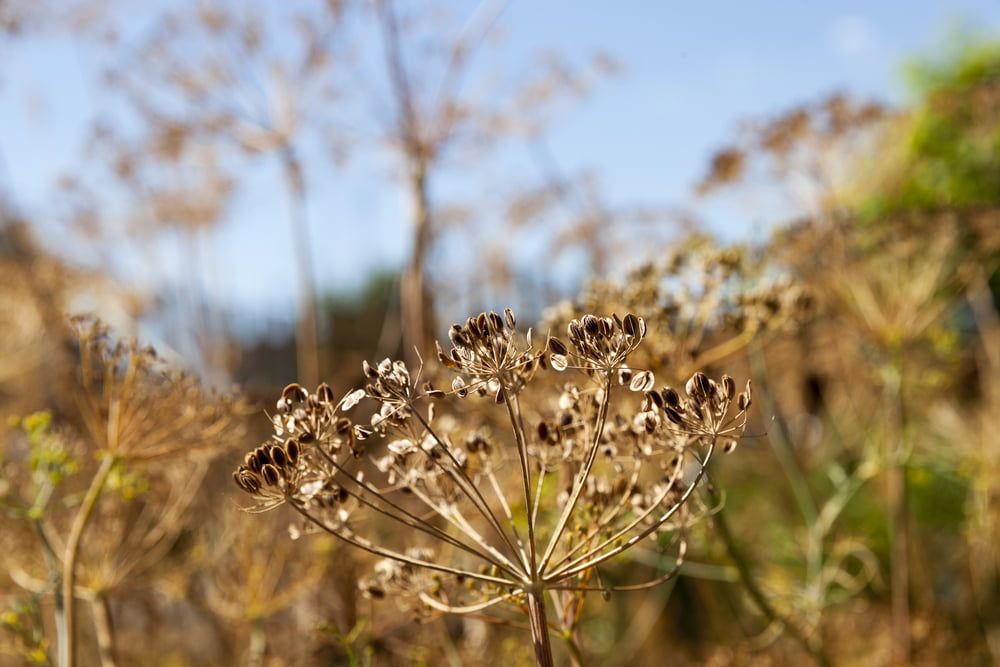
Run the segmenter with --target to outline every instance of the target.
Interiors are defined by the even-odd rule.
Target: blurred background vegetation
[[[616,88],[634,64],[616,60],[631,34],[597,30],[600,39],[561,54],[546,41],[560,26],[534,24],[530,7],[492,1],[452,6],[420,2],[130,3],[102,0],[56,3],[0,0],[0,98],[8,109],[0,139],[0,413],[5,419],[0,445],[0,664],[59,664],[60,609],[75,596],[80,665],[241,665],[486,664],[531,664],[531,647],[521,626],[401,613],[394,601],[361,599],[356,583],[372,564],[362,555],[314,537],[291,541],[287,515],[247,521],[228,472],[268,424],[261,415],[287,382],[328,382],[339,391],[360,382],[361,361],[403,356],[418,365],[454,318],[511,304],[523,320],[555,327],[581,312],[637,312],[652,331],[642,363],[663,383],[678,383],[697,368],[752,378],[756,389],[753,437],[712,470],[721,510],[697,530],[681,577],[652,591],[592,599],[578,630],[582,655],[559,655],[563,664],[871,665],[1000,663],[1000,442],[992,421],[1000,403],[1000,41],[985,30],[960,30],[900,59],[907,93],[859,97],[850,88],[793,102],[773,93],[763,108],[750,89],[686,173],[668,170],[671,155],[628,154],[637,166],[607,178],[579,157],[604,165],[622,125],[650,137],[682,140],[692,128],[639,112],[647,96],[672,95],[669,69],[645,89]],[[851,12],[833,31],[845,54],[870,49],[871,27]],[[614,582],[626,568],[667,569],[641,552],[601,575]],[[666,62],[697,77],[701,52]],[[59,110],[46,113],[27,90],[51,93]],[[600,107],[601,98],[626,92],[621,106]],[[670,177],[691,193],[673,200]],[[67,559],[76,560],[75,583],[65,577]]]

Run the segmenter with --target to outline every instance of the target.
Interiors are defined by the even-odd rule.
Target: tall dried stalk
[[[302,382],[310,384],[318,383],[320,370],[316,290],[311,251],[312,247],[307,214],[306,188],[302,166],[292,146],[287,144],[281,152],[281,160],[289,201],[289,219],[298,288],[299,313],[296,322],[296,359],[298,375]]]
[[[68,536],[63,556],[62,591],[63,607],[62,611],[65,634],[60,640],[60,664],[64,667],[72,667],[76,664],[76,623],[75,619],[76,585],[76,563],[82,539],[115,461],[111,455],[105,455],[100,466],[92,479],[81,505],[77,512]]]

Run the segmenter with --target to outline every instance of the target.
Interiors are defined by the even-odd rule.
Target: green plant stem
[[[902,351],[897,348],[893,353],[887,390],[890,408],[895,415],[894,425],[897,430],[888,443],[886,483],[888,498],[888,527],[890,538],[890,550],[893,661],[897,664],[909,664],[911,660],[910,613],[909,583],[910,577],[909,547],[910,543],[909,518],[909,499],[906,462],[907,450],[907,417],[903,393],[903,374]]]
[[[741,581],[750,597],[761,613],[770,621],[778,624],[810,654],[819,665],[827,667],[831,664],[829,659],[822,647],[810,641],[796,625],[780,614],[772,606],[756,581],[748,564],[737,544],[723,512],[717,512],[712,515],[714,524],[730,558],[736,567]]]
[[[562,635],[570,654],[573,667],[584,667],[584,662],[583,655],[578,643],[574,637],[572,631],[563,632]]]
[[[75,636],[75,573],[77,557],[84,532],[90,520],[116,459],[108,453],[103,459],[88,489],[71,527],[64,551],[62,580],[63,618],[65,641],[61,646],[62,652],[60,659],[61,667],[76,667]]]

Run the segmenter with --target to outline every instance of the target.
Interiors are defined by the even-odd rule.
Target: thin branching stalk
[[[713,522],[730,558],[735,566],[745,590],[761,614],[771,622],[779,625],[814,658],[820,667],[828,667],[831,663],[821,644],[810,640],[799,628],[796,624],[780,613],[773,607],[757,581],[747,561],[733,536],[724,512],[715,512],[713,516]]]
[[[906,458],[908,454],[907,431],[907,415],[903,392],[903,366],[901,349],[893,353],[886,390],[891,412],[895,415],[893,422],[894,432],[887,447],[886,491],[888,495],[888,526],[890,538],[890,582],[892,613],[892,629],[893,659],[898,664],[909,664],[911,659],[910,604],[910,552],[909,501]]]
[[[90,598],[90,603],[101,663],[101,667],[117,667],[117,656],[114,627],[108,597],[102,593],[96,593]]]
[[[540,564],[540,570],[545,570],[552,557],[575,506],[596,458],[607,415],[611,389],[611,377],[608,373],[604,385],[604,395],[599,410],[594,429],[593,441],[590,446],[586,461],[576,478],[569,500],[566,504],[549,541]]]
[[[267,648],[267,633],[262,623],[258,620],[254,620],[250,625],[248,646],[246,663],[248,667],[262,667],[265,663]]]
[[[63,560],[62,591],[64,606],[63,610],[66,639],[61,667],[73,667],[77,664],[76,659],[75,632],[76,628],[75,617],[75,587],[76,563],[82,538],[115,462],[115,458],[109,454],[105,454],[93,479],[75,516],[66,543]]]

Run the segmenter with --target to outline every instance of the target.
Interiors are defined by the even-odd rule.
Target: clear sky
[[[898,67],[907,56],[929,52],[943,43],[948,26],[961,21],[1000,35],[1000,2],[989,0],[792,1],[604,2],[511,0],[498,26],[505,40],[499,58],[514,76],[533,51],[548,49],[580,58],[597,49],[610,53],[624,69],[559,121],[549,141],[553,153],[567,171],[591,167],[599,173],[606,193],[614,201],[686,202],[712,151],[732,137],[742,119],[762,116],[837,90],[894,103],[906,99]],[[0,43],[0,185],[19,209],[42,220],[53,213],[52,184],[58,173],[88,164],[81,152],[84,128],[106,100],[97,84],[97,64],[86,50],[64,35]],[[319,192],[310,209],[319,282],[326,288],[354,286],[372,268],[399,265],[406,253],[405,208],[384,162],[359,160],[350,169],[312,188]],[[294,275],[288,264],[289,242],[280,230],[286,213],[275,173],[259,168],[211,243],[215,270],[202,278],[210,293],[254,317],[279,316],[292,311]],[[135,281],[183,280],[190,263],[177,248],[166,243],[151,254],[121,259]],[[713,228],[726,235],[747,235],[757,221],[754,211],[708,210]],[[504,169],[518,169],[513,162],[483,171],[480,179],[507,178]],[[457,3],[454,12],[471,12],[477,2]],[[449,191],[448,174],[436,187]]]

